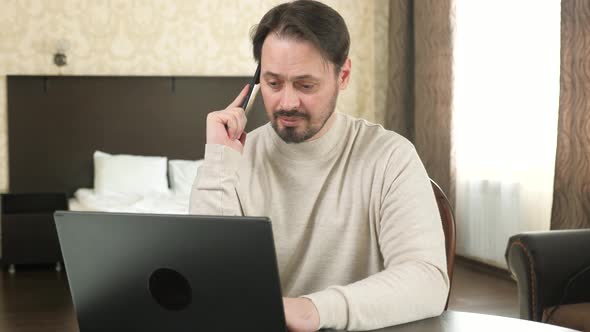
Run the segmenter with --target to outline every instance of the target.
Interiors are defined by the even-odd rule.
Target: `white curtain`
[[[457,254],[505,268],[504,252],[509,236],[523,231],[548,230],[550,225],[557,132],[560,61],[560,0],[456,0],[455,63],[453,138],[455,152],[456,186]]]

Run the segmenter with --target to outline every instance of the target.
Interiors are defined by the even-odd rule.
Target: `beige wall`
[[[3,0],[0,15],[0,192],[8,189],[6,109],[6,75],[26,74],[71,75],[251,75],[255,67],[251,55],[249,40],[249,30],[269,8],[284,1],[268,0],[141,0]],[[383,118],[385,93],[381,88],[387,64],[386,57],[386,41],[388,0],[333,0],[324,1],[340,12],[347,22],[352,38],[351,56],[353,67],[352,81],[347,91],[341,94],[338,105],[340,111],[381,123]],[[69,65],[61,69],[52,64],[52,56],[61,40],[66,40]]]

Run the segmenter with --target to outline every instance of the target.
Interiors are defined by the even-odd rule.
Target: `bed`
[[[188,193],[192,179],[204,154],[206,113],[221,109],[231,102],[243,86],[249,82],[250,77],[149,77],[99,76],[8,76],[9,193],[63,192],[67,194],[70,210],[159,213],[188,213]],[[249,117],[247,129],[249,131],[267,122],[262,103],[259,97]],[[102,159],[110,160],[111,167],[97,167],[97,152]],[[153,162],[146,172],[137,172],[149,159]],[[121,158],[137,162],[122,166]],[[118,159],[119,167],[112,166]],[[178,190],[179,184],[186,187]]]
[[[95,211],[141,213],[183,214],[188,214],[188,205],[191,187],[196,176],[202,160],[170,160],[163,156],[143,156],[123,154],[115,155],[96,150],[93,154],[94,183],[93,188],[83,188],[77,189],[68,201],[69,210],[78,211]]]

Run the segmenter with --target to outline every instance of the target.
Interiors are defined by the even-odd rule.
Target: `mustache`
[[[301,112],[297,110],[288,110],[290,111],[284,110],[278,110],[280,111],[276,111],[273,115],[275,119],[281,116],[290,117],[300,117],[306,119],[310,118],[309,117],[309,115],[305,113]]]

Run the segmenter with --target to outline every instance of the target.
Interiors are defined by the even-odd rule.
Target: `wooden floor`
[[[0,331],[21,332],[43,331],[48,332],[77,332],[78,330],[66,278],[65,273],[53,271],[51,267],[36,268],[34,269],[18,270],[13,276],[4,269],[0,283]],[[516,284],[512,281],[487,274],[472,268],[459,261],[456,266],[449,309],[452,310],[491,314],[512,317],[518,317],[518,308]]]
[[[457,261],[453,278],[453,282],[449,304],[449,310],[489,314],[508,317],[519,318],[519,308],[517,296],[517,287],[515,281],[508,278],[508,272],[505,272],[505,276],[500,277],[493,273],[482,272],[481,269],[476,269],[469,265],[461,261]]]

